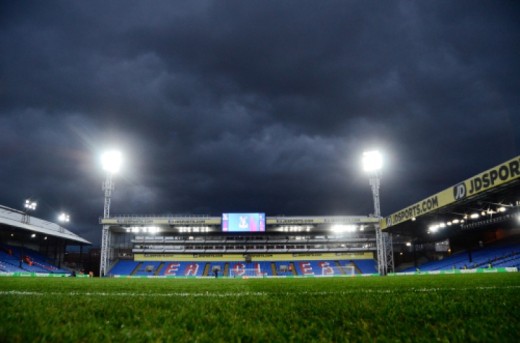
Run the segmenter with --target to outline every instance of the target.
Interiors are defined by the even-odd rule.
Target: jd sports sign
[[[520,158],[516,158],[503,164],[491,169],[472,178],[458,184],[453,187],[454,200],[460,200],[465,198],[510,181],[520,176]]]
[[[381,229],[384,229],[425,214],[453,203],[473,196],[480,193],[507,183],[520,178],[520,155],[510,160],[464,181],[459,183],[417,203],[399,211],[387,217],[380,222]]]

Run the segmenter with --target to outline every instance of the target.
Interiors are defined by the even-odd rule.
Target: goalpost
[[[322,271],[321,276],[354,276],[356,275],[354,266],[352,265],[347,265],[345,266],[327,266],[322,268]]]
[[[229,277],[236,278],[260,278],[265,277],[269,274],[268,273],[263,271],[258,268],[243,268],[239,269],[230,269],[229,272]]]

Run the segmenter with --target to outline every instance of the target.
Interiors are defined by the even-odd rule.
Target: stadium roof
[[[85,239],[66,229],[54,223],[43,220],[35,217],[29,216],[25,213],[21,211],[3,206],[0,205],[0,225],[3,225],[44,235],[51,236],[67,240],[75,243],[86,244],[90,245],[92,243]]]
[[[434,240],[447,237],[461,231],[500,225],[505,228],[516,224],[520,213],[520,155],[499,165],[485,171],[390,215],[381,221],[381,228],[389,232],[409,235],[424,240]]]
[[[100,218],[100,223],[104,225],[109,225],[113,231],[123,231],[130,226],[159,226],[172,229],[181,226],[207,226],[220,227],[222,223],[222,217],[199,215],[165,216],[142,216],[129,215],[106,218]],[[376,226],[379,221],[378,218],[366,216],[266,216],[265,223],[268,228],[266,232],[273,232],[272,228],[276,227],[295,226],[312,226],[349,225]]]

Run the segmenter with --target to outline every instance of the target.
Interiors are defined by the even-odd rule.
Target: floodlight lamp
[[[60,213],[58,217],[58,220],[61,222],[69,222],[70,220],[70,216],[68,214],[64,213]]]
[[[354,225],[349,225],[335,224],[337,225],[332,225],[331,230],[332,231],[337,233],[350,232],[355,232],[356,230],[356,226]]]
[[[433,225],[431,225],[428,229],[429,232],[432,233],[436,233],[438,231],[439,227],[439,225],[437,224]]]
[[[101,161],[103,169],[107,172],[110,173],[116,173],[120,170],[122,162],[122,156],[120,152],[115,150],[111,150],[113,151],[108,151],[104,153],[101,157]]]
[[[24,206],[26,209],[31,210],[36,210],[37,206],[37,202],[34,202],[30,200],[26,200]]]
[[[382,169],[382,156],[380,152],[378,151],[371,151],[367,152],[364,152],[362,156],[363,171],[367,172],[374,172],[378,171]]]

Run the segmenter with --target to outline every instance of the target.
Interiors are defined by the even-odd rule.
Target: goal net
[[[346,265],[344,266],[326,266],[322,267],[321,274],[321,276],[352,276],[356,275],[354,266],[350,265]]]
[[[269,274],[259,269],[261,268],[233,268],[229,270],[229,276],[233,278],[246,278],[251,277],[259,278],[267,276]]]

